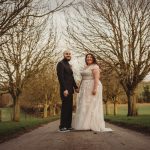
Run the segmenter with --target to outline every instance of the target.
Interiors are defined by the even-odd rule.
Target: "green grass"
[[[116,116],[113,115],[113,106],[111,103],[109,107],[110,109],[110,114],[106,116],[105,114],[105,120],[111,123],[115,124],[129,128],[143,132],[150,134],[150,104],[137,104],[138,109],[138,113],[139,115],[135,117],[127,117],[127,105],[124,104],[118,105],[118,112]]]
[[[10,121],[10,117],[11,117],[10,114],[12,113],[12,109],[10,108],[4,108],[0,110],[4,111],[3,112],[3,116],[2,118],[3,122],[0,122],[0,142],[2,142],[10,138],[15,137],[21,134],[36,128],[37,127],[41,126],[42,125],[56,120],[59,119],[59,116],[52,117],[46,118],[38,118],[31,116],[27,115],[26,118],[24,113],[21,113],[21,117],[20,122],[16,122]],[[7,121],[8,119],[9,121]]]
[[[12,108],[0,108],[2,115],[2,119],[1,117],[2,121],[8,121],[12,120],[12,112],[13,112]]]
[[[46,118],[45,119],[41,118],[34,118],[32,117],[25,120],[26,119],[24,119],[19,122],[1,122],[0,125],[0,137],[13,134],[18,132],[19,131],[23,131],[34,128],[40,125],[53,121],[59,118],[57,115],[56,117]]]
[[[145,104],[141,105],[143,104],[138,104],[138,111],[139,115],[150,115],[150,104]]]
[[[110,121],[115,122],[122,123],[120,122],[125,123],[131,125],[138,125],[142,127],[145,127],[150,128],[150,115],[144,115],[133,117],[129,117],[121,115],[119,116],[120,115],[116,116],[109,115],[104,117],[106,118],[104,119],[108,120],[112,120]]]
[[[150,103],[146,103],[142,104],[137,104],[138,112],[139,115],[150,115]],[[127,115],[128,107],[127,109],[127,104],[118,104],[117,107],[117,111],[118,113],[116,114],[121,115]],[[113,105],[111,104],[109,104],[109,114],[112,115],[113,115]],[[104,107],[104,114],[105,112],[105,105]]]

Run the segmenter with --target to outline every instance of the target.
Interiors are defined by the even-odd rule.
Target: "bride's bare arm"
[[[94,96],[96,94],[99,82],[100,75],[100,71],[98,66],[95,66],[92,70],[92,71],[94,78],[94,85],[92,93]]]

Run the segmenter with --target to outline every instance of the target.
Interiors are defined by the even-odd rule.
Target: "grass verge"
[[[46,119],[40,118],[38,118],[30,117],[26,119],[21,119],[21,121],[19,122],[11,122],[13,121],[5,122],[0,122],[0,143],[1,143],[11,138],[16,137],[22,134],[30,131],[42,125],[56,120],[59,119],[59,116],[54,116],[56,117],[44,118]]]
[[[113,124],[121,126],[127,128],[138,131],[144,133],[148,135],[150,135],[150,115],[141,115],[133,117],[128,117],[124,115],[119,115],[115,116],[110,115],[106,116],[105,117],[105,121],[106,121]]]

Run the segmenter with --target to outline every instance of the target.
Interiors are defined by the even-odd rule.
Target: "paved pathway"
[[[111,132],[95,133],[91,131],[77,131],[64,133],[60,133],[57,131],[59,123],[59,121],[54,121],[56,122],[53,122],[38,128],[30,132],[8,141],[4,143],[0,144],[0,150],[146,150],[150,149],[150,137],[140,133],[127,129],[122,128],[111,124],[107,124],[107,127],[111,127],[111,128],[116,131]]]

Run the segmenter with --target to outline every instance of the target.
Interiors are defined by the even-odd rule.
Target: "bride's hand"
[[[92,93],[92,95],[96,95],[97,91],[98,90],[93,90]]]
[[[78,88],[74,90],[76,91],[74,92],[79,93],[79,89]]]

